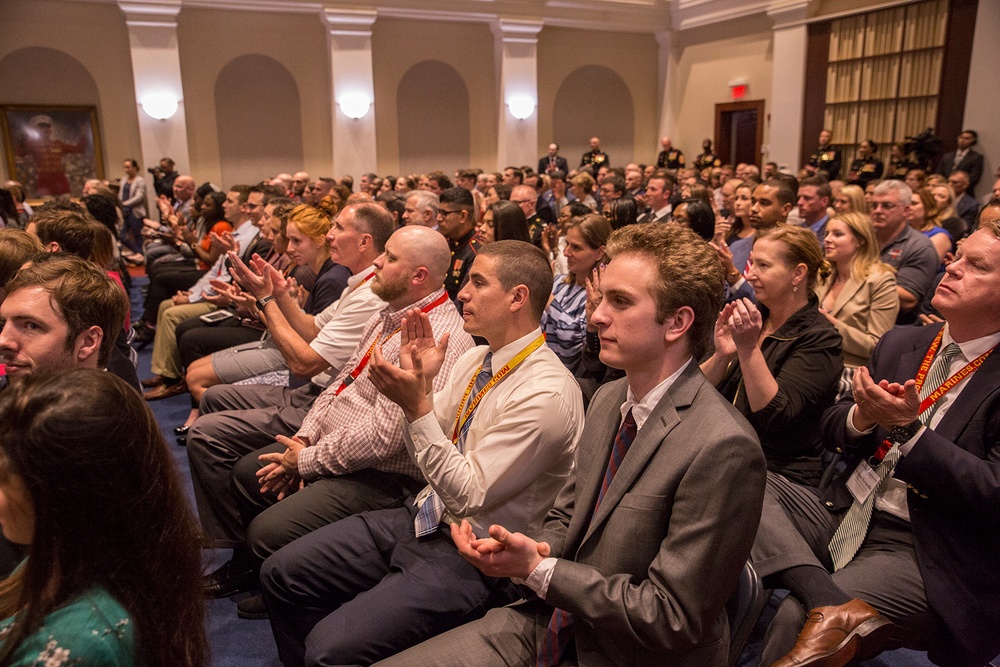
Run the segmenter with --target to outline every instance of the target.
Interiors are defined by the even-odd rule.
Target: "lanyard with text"
[[[492,377],[480,391],[467,405],[463,414],[462,407],[469,398],[475,383],[476,378],[482,370],[482,366],[474,373],[459,404],[452,440],[453,444],[457,443],[462,426],[471,416],[478,404],[486,394],[490,390],[525,360],[528,356],[545,342],[544,334],[541,334],[531,342],[498,371]]]
[[[352,290],[353,291],[361,287],[369,281],[376,275],[376,271],[372,271],[357,284]]]
[[[337,396],[355,381],[364,370],[369,362],[375,347],[379,342],[379,336],[377,335],[359,363],[343,381],[336,391],[334,396]],[[421,308],[421,312],[426,313],[447,301],[448,297],[446,291],[437,299]],[[383,344],[393,336],[401,331],[399,326],[381,341]]]
[[[949,378],[921,401],[918,414],[922,414],[946,393],[959,384],[984,363],[994,348],[991,348],[977,358],[970,362]],[[921,363],[915,378],[917,392],[920,392],[942,340],[944,332],[943,328],[936,336]],[[887,438],[872,457],[877,461],[881,461],[892,444]]]

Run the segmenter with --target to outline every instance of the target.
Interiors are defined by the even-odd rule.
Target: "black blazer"
[[[954,166],[954,159],[957,151],[951,151],[943,155],[937,169],[937,173],[946,177],[950,175],[954,170],[965,171],[969,176],[970,182],[970,186],[969,190],[974,194],[975,188],[982,176],[983,170],[983,155],[972,149],[970,149],[960,162],[956,169]]]
[[[561,156],[555,156],[556,168],[566,174],[568,173],[569,169],[567,160]],[[548,172],[549,158],[550,157],[546,156],[539,160],[537,173],[544,174]]]
[[[994,352],[974,374],[934,431],[929,429],[895,467],[894,476],[908,485],[907,499],[917,558],[929,604],[944,630],[933,638],[928,656],[937,665],[983,666],[1000,652],[1000,460],[1000,353]],[[873,379],[900,382],[913,378],[935,335],[944,325],[918,327],[898,327],[885,334],[874,351],[868,365]],[[852,499],[845,485],[856,460],[869,455],[888,434],[880,428],[867,437],[852,441],[846,434],[846,419],[853,402],[847,397],[823,415],[823,429],[827,442],[845,449],[850,465],[823,495],[837,510],[850,506]]]

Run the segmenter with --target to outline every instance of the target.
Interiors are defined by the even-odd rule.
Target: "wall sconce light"
[[[535,112],[535,100],[526,95],[519,95],[510,98],[507,103],[508,108],[511,114],[519,120],[524,120],[530,117]]]
[[[160,120],[165,120],[170,118],[177,112],[179,105],[179,101],[176,96],[171,93],[166,92],[162,93],[153,93],[145,96],[140,103],[146,114],[155,119]]]
[[[371,106],[371,102],[369,98],[363,94],[357,93],[352,93],[341,97],[338,104],[342,112],[348,117],[355,120],[364,117],[368,112]]]

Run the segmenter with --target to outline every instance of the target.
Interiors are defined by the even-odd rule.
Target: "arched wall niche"
[[[606,67],[598,65],[587,65],[573,71],[559,84],[554,103],[553,136],[573,169],[579,162],[579,156],[589,150],[588,139],[596,135],[601,139],[603,151],[609,153],[611,166],[624,166],[634,153],[635,129],[635,116],[633,98],[625,82],[617,73]]]
[[[401,78],[397,88],[397,111],[399,134],[399,161],[401,174],[418,173],[440,168],[450,174],[456,169],[469,167],[471,160],[470,100],[468,89],[462,76],[451,66],[441,61],[427,60],[412,66]]]
[[[281,169],[280,165],[289,165],[286,169],[298,169],[303,162],[303,138],[299,89],[293,75],[278,61],[264,55],[248,54],[233,59],[223,67],[216,80],[214,92],[222,183],[223,188],[240,183],[255,183]]]

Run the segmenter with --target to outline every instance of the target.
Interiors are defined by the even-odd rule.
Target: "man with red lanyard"
[[[431,383],[453,341],[435,340],[436,326],[412,309],[404,322],[404,350],[397,365],[376,346],[371,364],[372,383],[402,409],[406,447],[428,483],[405,507],[361,514],[320,529],[284,547],[267,560],[261,570],[261,586],[283,665],[369,664],[519,598],[510,582],[483,576],[456,552],[448,531],[449,525],[466,519],[484,536],[491,523],[500,522],[519,530],[536,530],[573,470],[573,453],[583,425],[582,395],[574,379],[545,344],[538,322],[550,296],[552,272],[545,254],[524,241],[501,241],[484,247],[473,261],[468,281],[458,295],[464,306],[465,331],[489,342],[462,355],[442,390],[431,392]]]
[[[388,358],[398,359],[401,336],[400,326],[406,312],[413,307],[426,314],[439,336],[450,336],[452,343],[435,386],[442,387],[456,359],[473,345],[471,337],[462,330],[462,321],[442,286],[451,255],[443,236],[425,227],[414,226],[398,230],[386,241],[384,252],[374,262],[376,273],[370,289],[388,304],[369,319],[353,353],[327,388],[317,397],[298,428],[287,432],[279,417],[264,419],[254,431],[244,428],[253,417],[223,413],[216,419],[200,418],[189,434],[189,455],[199,511],[209,546],[234,549],[233,559],[205,578],[206,595],[218,598],[257,587],[256,566],[269,554],[303,534],[354,513],[400,504],[422,484],[421,470],[408,458],[403,442],[400,408],[377,392],[369,378],[371,353],[377,341]],[[241,603],[241,614],[259,615],[263,608]],[[201,428],[203,419],[213,428]]]
[[[848,467],[826,490],[804,489],[770,473],[763,517],[752,556],[767,588],[788,588],[792,594],[783,602],[765,640],[763,663],[783,666],[845,664],[855,657],[873,657],[890,641],[926,649],[934,664],[980,667],[1000,652],[1000,567],[996,567],[1000,543],[1000,355],[994,351],[1000,337],[1000,222],[987,221],[965,241],[934,294],[933,304],[945,318],[945,325],[896,328],[883,336],[868,364],[854,375],[854,399],[846,398],[823,416],[826,441],[847,454]]]

